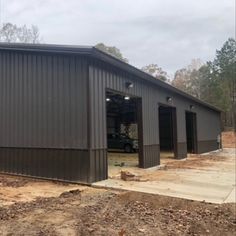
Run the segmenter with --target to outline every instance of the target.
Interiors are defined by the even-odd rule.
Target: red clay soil
[[[228,132],[223,132],[222,135],[222,140],[223,148],[236,148],[236,133],[232,131],[226,131]]]

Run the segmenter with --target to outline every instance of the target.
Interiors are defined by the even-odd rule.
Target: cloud
[[[130,61],[134,66],[141,67],[150,63],[156,63],[172,74],[178,69],[188,64],[192,58],[200,58],[205,61],[213,59],[216,49],[219,49],[227,38],[234,36],[234,1],[210,0],[207,1],[203,0],[194,1],[182,0],[177,1],[169,0],[162,1],[160,0],[93,0],[23,0],[19,1],[15,0],[8,1],[2,0],[3,10],[2,20],[19,24],[38,25],[45,42],[50,43],[72,44],[85,45],[93,45],[99,42],[104,42],[105,44],[117,46]]]

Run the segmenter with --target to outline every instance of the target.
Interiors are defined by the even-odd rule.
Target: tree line
[[[141,69],[145,72],[151,74],[154,78],[162,80],[191,95],[217,107],[222,110],[222,123],[223,127],[236,127],[236,40],[230,37],[223,45],[221,49],[216,51],[215,58],[211,61],[204,63],[199,59],[195,59],[186,67],[176,71],[173,80],[171,80],[166,71],[156,64],[155,63],[144,66]],[[38,27],[33,25],[30,28],[25,25],[19,26],[9,23],[5,23],[0,29],[0,41],[10,43],[14,42],[25,43],[41,43],[42,41]],[[108,46],[103,43],[98,43],[95,47],[127,63],[129,62],[127,58],[125,58],[119,49],[114,46]]]
[[[220,50],[216,50],[216,54],[214,59],[204,64],[199,62],[193,61],[190,66],[176,71],[174,78],[172,82],[172,85],[204,101],[217,107],[222,110],[222,123],[223,127],[236,127],[236,59],[236,42],[234,38],[229,38],[223,45]]]

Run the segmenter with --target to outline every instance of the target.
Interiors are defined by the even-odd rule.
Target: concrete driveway
[[[223,150],[201,155],[191,155],[185,160],[177,161],[179,160],[173,160],[164,164],[161,168],[140,169],[135,167],[123,167],[118,170],[118,172],[105,181],[101,181],[93,184],[93,186],[134,191],[150,193],[195,200],[216,203],[236,202],[235,182],[236,182],[235,170],[236,166],[235,158],[236,150],[232,148],[228,148]],[[128,171],[136,175],[138,181],[125,181],[120,179],[120,170]]]

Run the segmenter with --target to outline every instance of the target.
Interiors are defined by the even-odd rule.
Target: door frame
[[[106,139],[107,137],[107,113],[106,96],[107,92],[112,92],[110,93],[118,94],[122,96],[129,96],[137,99],[137,111],[136,109],[137,114],[137,118],[138,136],[138,144],[139,148],[138,155],[138,164],[139,168],[144,168],[144,156],[143,149],[144,151],[143,144],[143,121],[142,102],[142,97],[136,96],[132,94],[128,93],[126,93],[112,89],[108,88],[105,88],[105,114],[106,120],[105,118],[106,124],[105,123],[106,131]],[[107,177],[108,175],[108,154],[107,156],[108,151],[108,147],[106,147],[106,153],[107,171]],[[107,146],[107,141],[106,144]]]
[[[191,122],[193,133],[192,131],[192,136],[193,140],[192,143],[193,147],[193,151],[190,153],[197,154],[198,152],[198,141],[197,136],[198,138],[197,133],[197,113],[195,112],[191,112],[193,111],[186,110],[185,113],[185,118],[186,134],[186,145],[188,144],[187,139],[187,114],[190,114],[191,116]],[[187,153],[188,151],[188,145],[187,147]]]
[[[175,159],[178,159],[178,154],[177,137],[177,111],[176,107],[162,103],[158,103],[158,117],[159,125],[158,123],[159,133],[159,146],[160,144],[160,115],[159,111],[160,107],[166,107],[170,109],[171,109],[171,113],[172,127],[172,135],[173,139],[172,141],[174,156]]]

